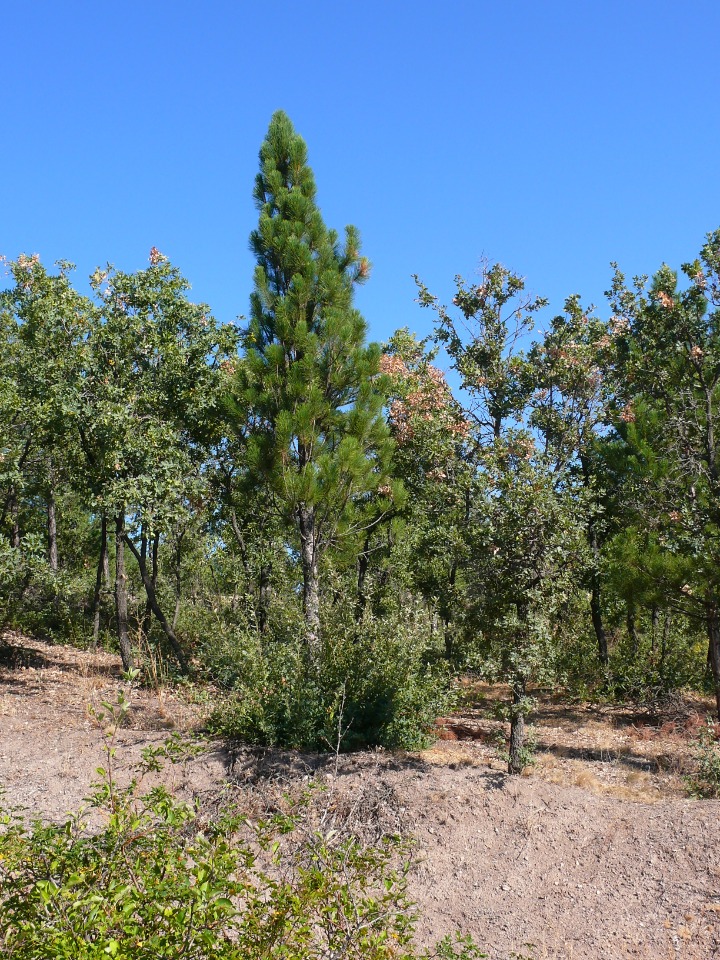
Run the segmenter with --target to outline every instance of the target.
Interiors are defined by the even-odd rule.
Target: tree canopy
[[[75,288],[72,264],[43,265],[38,255],[21,253],[8,266],[8,285],[0,295],[0,610],[4,625],[119,649],[126,670],[204,676],[225,693],[218,726],[254,741],[337,748],[372,743],[418,745],[449,701],[454,678],[464,671],[509,684],[510,770],[524,764],[524,728],[538,685],[556,685],[599,696],[657,697],[685,685],[711,692],[720,705],[720,230],[709,234],[696,259],[629,283],[616,266],[605,309],[586,307],[577,293],[536,333],[547,301],[528,293],[521,275],[485,260],[471,283],[456,276],[448,307],[418,279],[418,303],[433,317],[433,332],[423,340],[401,328],[385,344],[367,343],[367,324],[354,304],[354,291],[371,276],[355,227],[337,233],[324,223],[306,145],[284,113],[277,112],[262,143],[253,194],[259,218],[249,240],[257,264],[246,325],[220,325],[208,306],[192,301],[188,280],[153,246],[144,269],[129,273],[106,264],[92,274],[87,295]]]

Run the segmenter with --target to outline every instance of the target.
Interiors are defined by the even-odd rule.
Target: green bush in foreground
[[[2,815],[0,831],[0,955],[23,960],[157,960],[163,958],[207,960],[277,958],[307,960],[332,957],[371,960],[426,958],[475,958],[483,956],[469,940],[442,941],[434,952],[417,953],[411,945],[414,915],[405,891],[405,867],[396,867],[397,843],[367,848],[351,837],[300,829],[303,807],[254,825],[231,809],[209,821],[159,786],[142,793],[137,781],[120,790],[113,779],[111,743],[106,766],[88,812],[105,817],[102,829],[89,830],[79,815],[60,825],[27,824],[8,812]],[[149,749],[144,755],[144,771],[156,770],[172,749]]]

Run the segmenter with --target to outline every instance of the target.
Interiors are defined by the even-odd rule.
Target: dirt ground
[[[224,789],[239,794],[256,789],[260,781],[281,786],[319,776],[335,796],[348,796],[378,833],[400,831],[416,840],[409,892],[420,908],[419,939],[428,944],[457,929],[472,934],[494,960],[515,958],[589,960],[633,958],[703,960],[720,957],[720,804],[688,799],[682,777],[691,767],[689,744],[703,721],[708,704],[699,699],[682,699],[655,713],[576,705],[541,696],[536,718],[537,762],[526,777],[507,778],[494,744],[503,723],[492,717],[503,690],[467,684],[459,713],[438,722],[438,743],[419,754],[372,753],[336,758],[320,758],[211,742],[192,762],[169,769],[170,785],[180,793],[208,802]],[[211,701],[177,691],[130,690],[121,678],[118,657],[8,635],[0,651],[0,782],[6,803],[55,821],[79,807],[103,755],[103,722],[97,715],[103,700],[114,701],[122,688],[132,701],[127,723],[116,735],[117,765],[128,775],[144,745],[163,742],[171,729],[189,733],[201,727]]]

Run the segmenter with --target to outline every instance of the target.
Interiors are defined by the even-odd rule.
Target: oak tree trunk
[[[592,556],[592,568],[590,578],[591,599],[590,597],[591,618],[598,646],[598,659],[603,666],[607,666],[609,659],[607,639],[603,621],[601,603],[601,592],[599,566],[600,556],[600,546],[596,518],[591,515],[588,521],[587,536]],[[590,464],[586,458],[581,457],[581,465],[585,487],[590,491],[592,477]]]
[[[259,575],[259,584],[257,613],[258,627],[261,632],[266,632],[272,591],[271,575],[272,569],[270,564],[266,562],[261,564]]]
[[[448,598],[443,605],[444,608],[442,618],[444,630],[444,637],[445,655],[448,660],[452,660],[453,654],[454,640],[452,628],[452,614],[448,599],[453,598],[454,596],[458,565],[457,557],[453,557],[448,582]]]
[[[713,599],[706,602],[706,622],[708,637],[708,657],[712,673],[718,719],[720,720],[720,613],[717,602]]]
[[[109,562],[107,544],[107,519],[104,513],[101,518],[101,540],[100,553],[97,566],[95,587],[93,599],[93,638],[92,645],[93,649],[97,647],[99,636],[103,586],[106,587],[109,579]]]
[[[189,663],[171,625],[168,621],[160,607],[157,600],[155,585],[147,568],[146,557],[142,555],[130,537],[126,533],[125,542],[130,548],[138,564],[141,576],[146,593],[148,603],[152,613],[157,619],[171,646],[183,674],[189,674]]]
[[[150,577],[154,590],[157,591],[158,561],[159,539],[159,532],[155,532],[150,545],[151,549],[151,570]],[[141,628],[143,636],[146,641],[149,636],[151,624],[152,611],[149,599],[146,599],[146,603]],[[143,527],[141,546],[141,553],[144,561],[146,562],[148,543],[147,536]]]
[[[182,543],[185,535],[185,531],[178,533],[176,545],[174,570],[175,578],[175,606],[172,623],[173,632],[175,632],[181,609],[182,587]]]
[[[57,528],[56,505],[54,490],[51,486],[48,496],[47,507],[48,558],[50,569],[56,575],[58,571],[58,551]]]
[[[591,575],[591,597],[590,602],[592,622],[595,633],[598,646],[598,657],[602,665],[606,666],[609,661],[607,638],[603,622],[600,599],[600,585],[598,572],[594,569]]]
[[[523,702],[525,697],[526,688],[525,679],[516,679],[513,684],[513,700],[511,716],[511,725],[508,772],[513,775],[520,775],[524,767],[523,758],[523,751],[525,740],[525,719]]]
[[[128,612],[127,583],[124,548],[125,540],[125,522],[124,511],[116,516],[115,542],[116,560],[115,585],[115,597],[118,640],[123,667],[126,672],[134,668],[133,660],[128,627]]]
[[[10,506],[10,512],[12,519],[12,523],[11,542],[14,549],[19,549],[21,541],[19,521],[19,505],[16,491],[13,489]]]

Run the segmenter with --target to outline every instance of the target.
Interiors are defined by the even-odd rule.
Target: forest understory
[[[720,824],[717,801],[689,799],[684,778],[693,772],[693,742],[712,703],[698,696],[677,696],[658,709],[572,703],[538,691],[533,719],[536,763],[521,777],[509,777],[496,745],[504,722],[495,718],[494,704],[507,696],[501,688],[467,681],[458,711],[438,721],[438,740],[420,752],[373,751],[335,756],[256,748],[208,737],[198,755],[160,774],[174,795],[195,800],[209,818],[228,795],[252,812],[273,808],[312,783],[322,784],[314,800],[322,823],[328,819],[371,842],[399,833],[412,841],[409,893],[419,912],[418,937],[423,944],[456,930],[471,934],[491,958],[613,960],[627,957],[707,959],[720,956]],[[115,653],[85,651],[8,633],[0,667],[0,779],[4,802],[56,823],[81,806],[103,756],[103,724],[95,713],[122,690],[132,703],[115,741],[118,778],[128,780],[144,746],[161,743],[172,730],[186,737],[201,736],[215,692],[203,687],[130,688]]]
[[[306,144],[284,111],[275,111],[261,147],[253,194],[259,220],[248,236],[255,263],[248,316],[226,324],[190,298],[191,282],[155,245],[143,270],[97,267],[82,293],[67,260],[46,267],[36,252],[3,260],[8,281],[0,291],[0,775],[6,800],[61,827],[0,822],[0,952],[24,960],[299,958],[310,960],[477,960],[474,943],[437,939],[465,932],[495,960],[719,957],[720,637],[720,228],[708,233],[695,259],[631,279],[613,262],[604,312],[571,292],[555,317],[515,270],[484,258],[470,281],[457,275],[443,302],[415,275],[417,306],[433,319],[424,338],[405,327],[374,343],[353,298],[372,273],[356,227],[334,230],[322,218]],[[88,829],[62,821],[94,789]],[[142,764],[157,786],[145,795],[125,788]],[[406,891],[417,906],[417,923],[406,923]],[[291,873],[278,884],[272,872],[281,860]],[[173,734],[198,744],[188,755]]]

